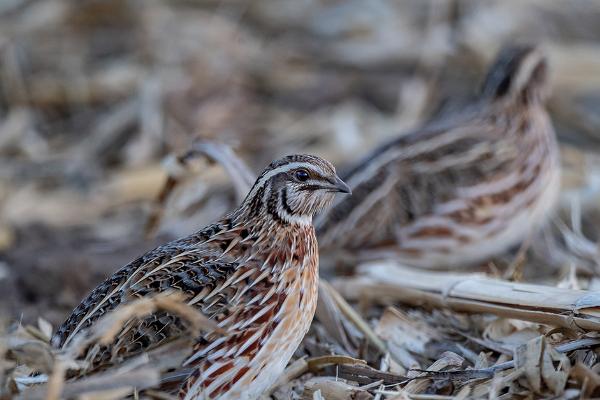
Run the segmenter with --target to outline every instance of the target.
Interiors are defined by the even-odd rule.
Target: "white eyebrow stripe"
[[[264,183],[277,174],[284,173],[289,171],[300,167],[313,170],[321,175],[325,175],[324,171],[316,165],[308,163],[304,161],[302,162],[292,162],[278,167],[270,171],[260,178],[255,184],[253,188],[248,195],[250,198],[253,197],[257,190],[264,185]]]

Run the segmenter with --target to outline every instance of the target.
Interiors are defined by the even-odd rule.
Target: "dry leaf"
[[[364,390],[332,377],[317,377],[309,379],[305,384],[303,396],[304,399],[312,399],[315,392],[320,392],[322,397],[328,400],[366,400],[374,398],[371,394]]]
[[[515,367],[524,373],[531,388],[537,393],[542,393],[544,383],[555,395],[561,394],[564,390],[571,366],[567,357],[563,354],[559,353],[551,346],[547,342],[545,337],[541,336],[519,347],[518,347],[515,353]]]

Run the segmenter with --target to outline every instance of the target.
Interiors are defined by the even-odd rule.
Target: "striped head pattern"
[[[482,88],[482,95],[486,98],[493,100],[505,99],[510,102],[519,101],[526,104],[536,101],[544,101],[548,94],[548,69],[546,55],[539,46],[527,45],[517,45],[503,48],[490,68],[487,75]]]
[[[337,175],[335,169],[331,163],[321,158],[310,155],[290,155],[274,161],[261,173],[244,201],[240,210],[253,216],[269,214],[273,219],[283,223],[311,224],[314,215],[329,205],[333,200],[336,193],[351,193],[350,189]]]

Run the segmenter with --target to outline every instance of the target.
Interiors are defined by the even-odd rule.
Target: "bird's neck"
[[[276,232],[283,232],[287,235],[295,236],[296,234],[303,235],[314,231],[313,220],[312,216],[294,216],[290,218],[287,216],[275,216],[265,213],[261,213],[257,215],[251,215],[239,210],[230,215],[233,226],[244,226],[248,227],[249,232],[256,236],[266,236],[274,239],[279,236]]]
[[[253,188],[238,210],[233,213],[235,218],[240,221],[253,221],[253,223],[261,225],[274,225],[275,227],[288,226],[300,226],[305,227],[312,226],[313,222],[313,214],[299,213],[293,210],[287,197],[287,193],[285,189],[274,190],[272,187],[265,187]]]

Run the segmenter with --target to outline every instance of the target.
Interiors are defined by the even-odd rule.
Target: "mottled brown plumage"
[[[106,313],[131,300],[167,291],[183,292],[189,304],[195,306],[225,330],[226,334],[211,334],[199,337],[181,369],[183,373],[179,389],[182,396],[188,398],[254,399],[270,386],[282,371],[310,325],[316,305],[318,278],[318,251],[312,220],[313,215],[331,202],[336,192],[349,192],[347,186],[339,179],[330,163],[315,156],[297,155],[275,161],[262,173],[240,207],[217,222],[191,235],[156,248],[121,269],[100,285],[75,309],[53,338],[53,344],[58,347],[66,346]],[[185,331],[181,320],[165,312],[158,312],[142,320],[129,320],[113,343],[100,349],[96,348],[85,355],[91,366],[84,373],[100,370],[181,336]]]
[[[522,46],[504,49],[490,69],[479,100],[466,109],[417,131],[400,137],[380,147],[342,176],[353,190],[353,197],[340,199],[316,223],[320,246],[326,252],[336,249],[345,249],[363,258],[390,256],[410,265],[429,267],[460,266],[485,259],[517,243],[542,223],[558,196],[560,170],[556,138],[543,102],[545,96],[547,68],[543,54],[535,47]]]

